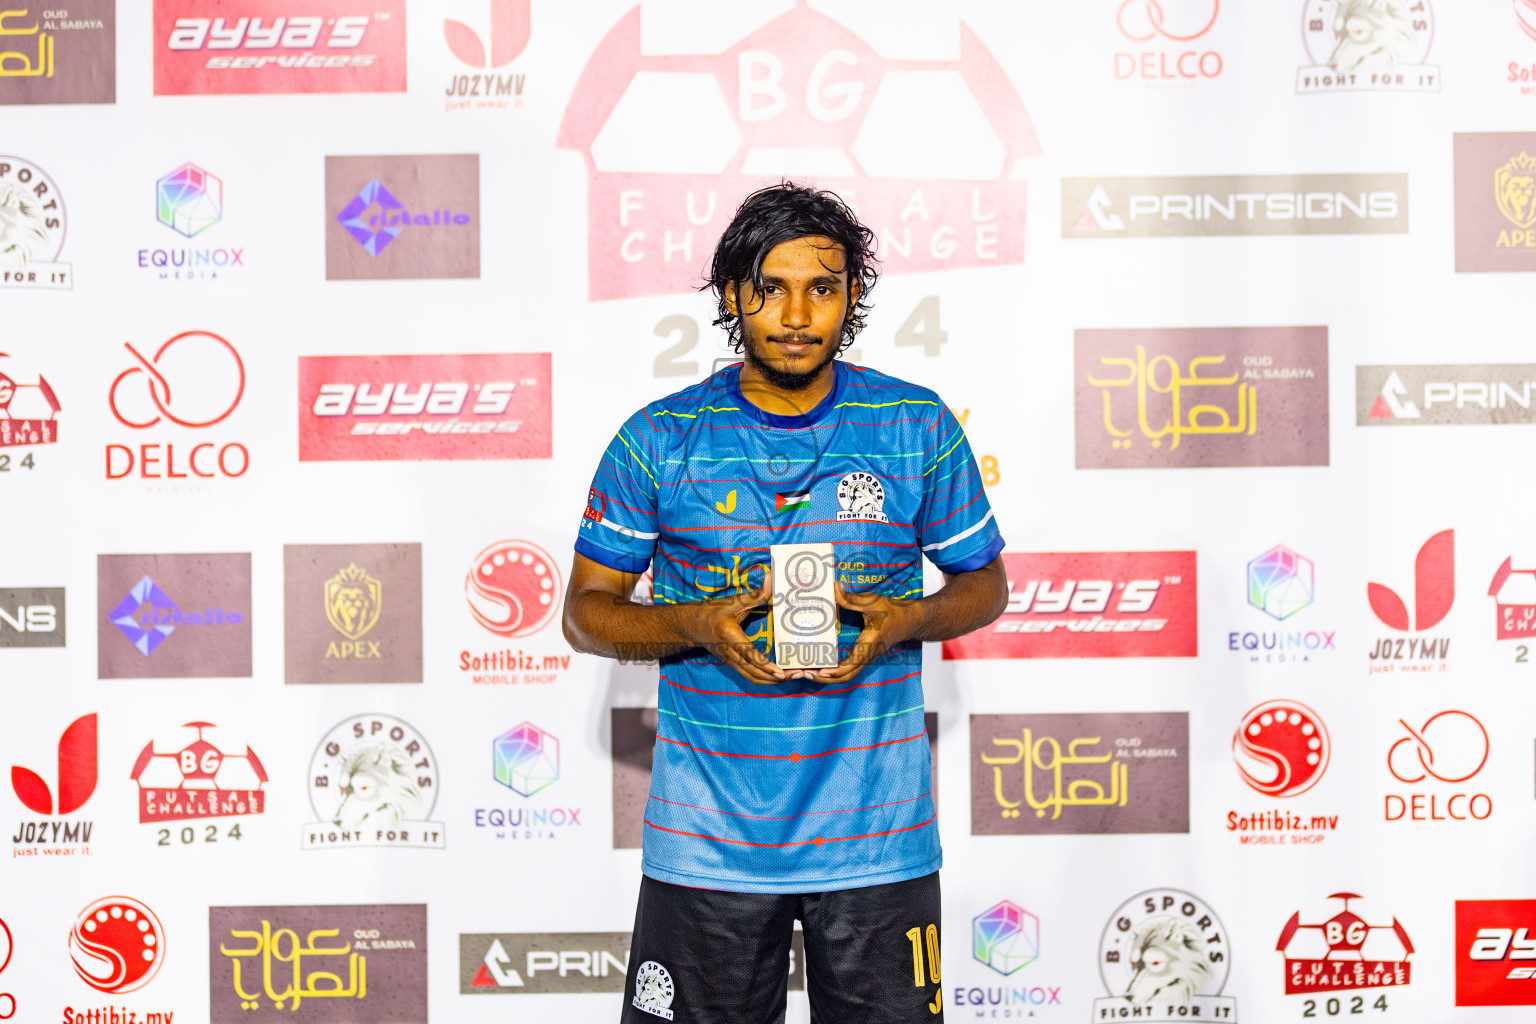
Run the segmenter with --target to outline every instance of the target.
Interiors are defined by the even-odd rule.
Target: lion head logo
[[[365,823],[390,828],[409,818],[423,797],[408,757],[399,747],[382,741],[365,741],[349,749],[343,757],[338,770],[341,801],[332,819],[333,823],[344,828],[357,828]]]
[[[1125,994],[1132,1003],[1185,1003],[1200,991],[1210,977],[1210,968],[1201,950],[1200,932],[1189,923],[1175,919],[1147,921],[1133,934],[1130,946],[1130,962],[1133,972]]]
[[[48,253],[51,248],[46,222],[41,210],[28,192],[10,185],[0,184],[0,269],[19,270]]]
[[[357,640],[366,634],[377,624],[382,608],[382,583],[354,564],[349,565],[324,583],[325,612],[328,620],[335,629],[349,640]]]
[[[1420,44],[1416,36],[1412,17],[1407,0],[1340,0],[1335,13],[1334,32],[1338,42],[1327,63],[1338,72],[1371,71],[1390,71],[1401,63],[1410,63]]]
[[[1500,211],[1519,228],[1526,229],[1536,226],[1536,159],[1523,152],[1495,171],[1495,200]]]

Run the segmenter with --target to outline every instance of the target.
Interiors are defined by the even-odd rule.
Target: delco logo
[[[361,357],[316,357],[300,359],[300,461],[546,458],[550,456],[549,354]]]
[[[1455,1006],[1489,1006],[1536,1005],[1536,923],[1536,900],[1457,900],[1455,911],[1456,974],[1455,981]]]
[[[1195,656],[1195,552],[1126,552],[1004,555],[1010,595],[1005,613],[989,628],[945,643],[945,658],[1171,656]]]
[[[248,0],[220,6],[226,13],[219,17],[204,17],[209,5],[198,0],[154,0],[155,94],[349,92],[405,92],[405,0],[373,0],[365,7],[352,0]]]

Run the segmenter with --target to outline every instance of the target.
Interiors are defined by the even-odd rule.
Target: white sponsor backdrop
[[[744,178],[812,167],[839,179],[832,156],[783,152],[824,146],[929,185],[927,217],[908,211],[920,247],[946,224],[958,239],[953,270],[893,271],[876,289],[859,361],[939,390],[1000,474],[988,493],[1011,551],[1198,551],[1198,658],[950,661],[926,654],[928,707],[938,712],[947,1012],[966,1019],[955,990],[1059,989],[1059,1004],[998,1006],[996,1017],[1094,1020],[1100,937],[1114,910],[1139,891],[1171,887],[1198,895],[1224,922],[1236,1018],[1261,1023],[1328,1014],[1327,994],[1285,996],[1277,938],[1292,913],[1319,924],[1349,891],[1370,925],[1400,921],[1415,945],[1409,991],[1370,990],[1361,1014],[1404,1021],[1524,1020],[1523,1010],[1454,1008],[1453,900],[1532,897],[1532,666],[1496,639],[1488,583],[1504,557],[1533,562],[1521,426],[1366,430],[1355,426],[1355,364],[1529,362],[1529,281],[1518,275],[1452,273],[1452,132],[1529,128],[1532,99],[1506,80],[1508,63],[1536,61],[1510,3],[1436,4],[1431,52],[1440,90],[1296,93],[1307,1],[1224,6],[1204,36],[1178,43],[1147,28],[1158,9],[1167,34],[1198,32],[1216,0],[1072,3],[816,3],[845,28],[783,31],[753,43],[788,66],[782,115],[766,85],[743,145],[768,151],[744,171],[699,109],[650,105],[595,169],[659,171],[646,202],[682,194],[668,174],[723,178],[729,210]],[[153,97],[150,4],[119,6],[117,105],[0,107],[0,149],[46,169],[66,199],[73,289],[0,292],[0,349],[50,381],[62,406],[60,443],[33,447],[36,468],[0,475],[8,531],[0,587],[67,587],[68,646],[0,650],[0,760],[53,779],[56,738],[79,715],[99,713],[99,783],[75,819],[94,822],[89,856],[9,858],[0,870],[0,909],[16,948],[0,983],[29,1021],[108,1004],[198,1021],[209,1014],[209,905],[427,903],[431,1016],[439,1020],[613,1020],[618,995],[459,995],[459,934],[626,931],[632,920],[640,854],[612,848],[608,708],[655,704],[655,672],[577,655],[548,685],[477,686],[457,666],[461,650],[569,654],[555,627],[505,643],[474,623],[462,579],[476,553],[501,538],[532,540],[566,564],[595,460],[625,414],[705,373],[725,352],[709,323],[712,304],[657,272],[655,292],[589,302],[589,244],[615,252],[627,233],[616,208],[589,209],[589,164],[556,137],[587,59],[633,6],[626,0],[533,4],[531,42],[500,74],[526,75],[519,107],[446,111],[445,86],[466,72],[442,40],[447,15],[485,31],[486,3],[410,3],[407,93]],[[1329,343],[1329,465],[1305,468],[1074,470],[1072,332],[1079,328],[1326,325]],[[552,460],[299,463],[298,356],[552,352]],[[968,718],[972,713],[1188,711],[1190,833],[1165,835],[970,836]],[[1407,173],[1407,234],[1062,240],[1059,179],[1068,176]],[[284,685],[283,544],[421,543],[424,669],[421,684]],[[479,279],[328,282],[325,278],[325,156],[479,153]],[[251,678],[97,679],[97,554],[250,552]],[[446,849],[300,850],[310,759],[328,729],[365,712],[395,715],[419,730],[434,750]],[[951,83],[905,88],[909,133],[853,146],[874,80],[841,120],[818,120],[793,82],[832,49],[910,62],[970,60],[959,22],[987,48],[1026,110],[1039,145],[977,145]],[[131,766],[143,744],[193,720],[217,723],[225,752],[250,743],[269,773],[264,814],[209,822],[244,825],[241,840],[157,847],[155,826],[137,823]],[[175,333],[196,329],[220,334],[240,350],[248,381],[239,407],[216,428],[126,430],[107,405],[113,378]],[[1385,768],[1392,743],[1447,708],[1475,714],[1491,739],[1487,767],[1463,787],[1492,797],[1488,820],[1435,825],[1383,821],[1384,794],[1406,790]],[[1456,602],[1433,636],[1451,638],[1443,672],[1371,675],[1368,651],[1391,632],[1371,615],[1365,585],[1377,580],[1412,601],[1414,553],[1443,529],[1455,529]],[[1272,800],[1247,788],[1232,761],[1231,736],[1246,709],[1273,697],[1303,701],[1326,720],[1334,749],[1325,777],[1300,801]],[[104,996],[75,978],[64,939],[79,908],[117,892],[152,906],[167,936],[164,968],[139,992]],[[651,55],[725,52],[792,5],[677,2],[644,4],[640,46]],[[238,479],[105,479],[105,445],[240,441],[251,465]],[[1282,626],[1245,605],[1244,564],[1279,543],[1316,565],[1315,603]],[[189,160],[223,179],[223,221],[191,241],[157,223],[149,199],[155,180]],[[526,800],[493,780],[490,739],[527,720],[560,738],[560,779]],[[1039,916],[1039,959],[1006,978],[972,957],[970,919],[1005,899]],[[1001,249],[1023,237],[1023,263],[978,256],[969,182],[942,181],[957,176],[1023,184],[1027,216],[999,224]],[[1338,814],[1338,830],[1318,845],[1252,848],[1224,827],[1228,810]],[[1337,649],[1298,665],[1252,664],[1226,647],[1229,632],[1335,630]],[[167,281],[136,265],[140,248],[239,246],[246,264],[213,280]],[[472,825],[474,808],[580,808],[553,839],[496,840]],[[1192,51],[1221,55],[1214,78],[1116,78],[1116,55]],[[699,326],[688,376],[656,377],[662,319],[679,315]],[[904,320],[931,295],[948,339],[933,351],[895,344]],[[7,836],[34,816],[8,787],[0,801]],[[655,231],[689,226],[676,208],[650,228],[644,260],[665,259]],[[980,104],[1021,129],[997,82]],[[859,65],[836,59],[823,83],[860,82]],[[693,242],[691,274],[701,276],[708,243]],[[793,995],[789,1019],[806,1020],[804,995]],[[723,74],[724,109],[743,101]],[[851,92],[819,95],[823,115]]]

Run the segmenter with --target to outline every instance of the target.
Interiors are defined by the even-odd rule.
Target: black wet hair
[[[858,283],[858,298],[847,308],[838,352],[848,347],[864,325],[870,307],[868,298],[878,278],[874,232],[859,221],[849,206],[833,192],[811,188],[787,180],[751,193],[741,204],[717,244],[705,288],[713,288],[718,300],[716,326],[725,328],[731,348],[740,354],[743,344],[741,318],[728,310],[725,300],[727,289],[749,279],[760,294],[763,286],[762,263],[769,252],[778,244],[809,236],[826,236],[841,245],[850,284]]]

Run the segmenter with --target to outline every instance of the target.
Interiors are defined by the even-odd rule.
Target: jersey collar
[[[788,415],[774,414],[760,408],[746,398],[740,390],[739,381],[742,365],[736,365],[730,384],[731,395],[745,414],[768,426],[786,428],[798,428],[811,426],[827,418],[837,406],[843,390],[847,373],[847,364],[840,360],[833,360],[834,380],[832,391],[813,408],[804,414]]]

